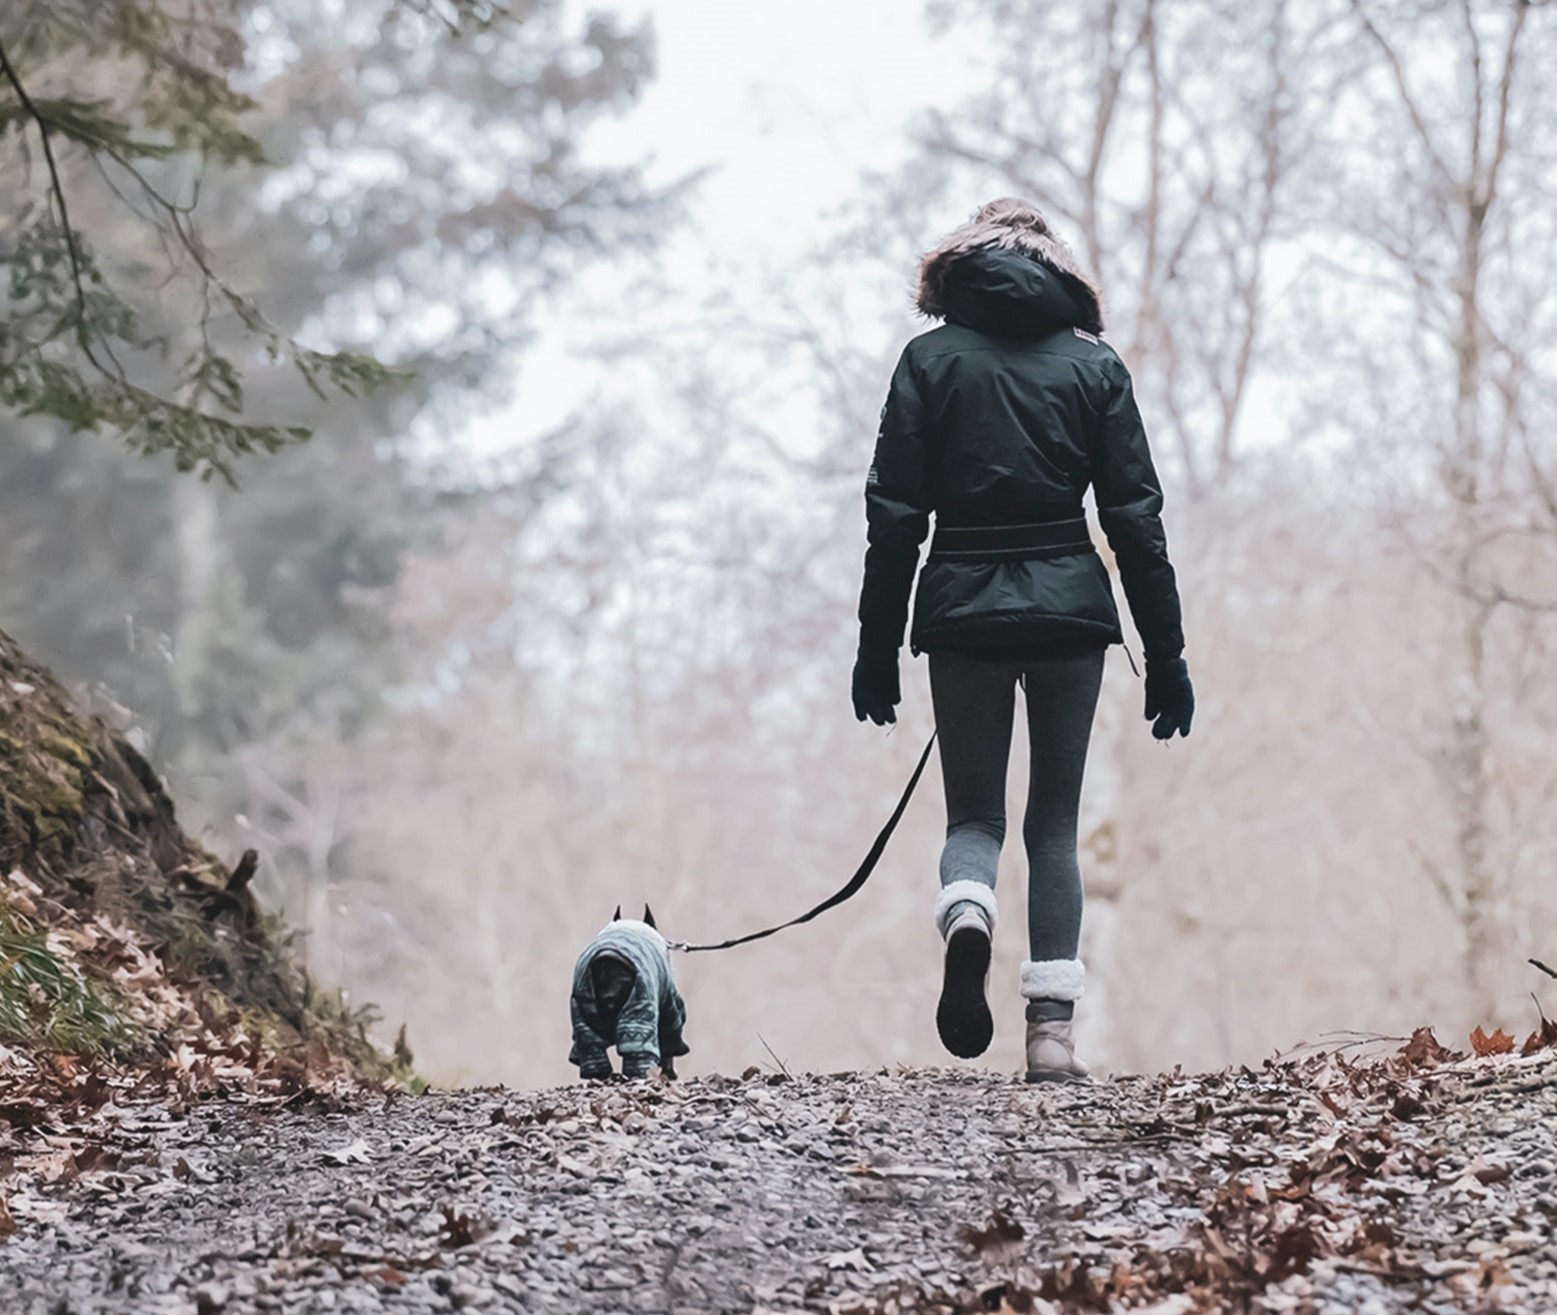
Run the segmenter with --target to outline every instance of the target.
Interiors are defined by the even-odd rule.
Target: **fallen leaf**
[[[1021,1224],[1002,1211],[996,1209],[983,1227],[964,1225],[959,1231],[959,1238],[981,1256],[991,1252],[1003,1252],[1025,1237],[1025,1231]]]
[[[386,1263],[377,1267],[365,1268],[360,1272],[362,1278],[379,1283],[391,1289],[398,1289],[406,1283],[406,1275],[390,1263]]]
[[[1316,1257],[1321,1253],[1322,1240],[1309,1221],[1303,1221],[1275,1235],[1270,1261],[1263,1277],[1270,1283],[1278,1283],[1293,1275],[1305,1272]]]
[[[1514,1039],[1499,1028],[1489,1037],[1478,1024],[1469,1037],[1474,1053],[1479,1057],[1487,1057],[1500,1054],[1510,1053],[1514,1048]]]
[[[100,1144],[90,1144],[75,1153],[73,1159],[77,1174],[95,1171],[112,1171],[120,1166],[121,1158],[118,1153]]]
[[[1033,1315],[1037,1312],[1047,1312],[1055,1309],[1051,1304],[1037,1297],[1030,1291],[1014,1283],[1004,1282],[984,1289],[979,1294],[979,1310],[992,1312],[996,1315]]]
[[[1194,1310],[1196,1302],[1192,1296],[1180,1292],[1148,1306],[1139,1308],[1134,1315],[1187,1315]]]
[[[1557,1019],[1548,1019],[1543,1016],[1539,1030],[1531,1033],[1520,1050],[1521,1056],[1529,1056],[1544,1049],[1557,1048]]]
[[[850,1174],[862,1177],[880,1177],[884,1178],[913,1177],[952,1180],[957,1180],[967,1177],[966,1172],[937,1166],[894,1165],[880,1166],[865,1164],[855,1164],[844,1171]]]
[[[874,1268],[866,1256],[863,1247],[857,1247],[851,1250],[836,1252],[826,1257],[824,1263],[829,1270],[843,1270],[868,1271]]]
[[[371,1163],[371,1155],[366,1142],[360,1138],[345,1146],[334,1150],[323,1152],[322,1159],[337,1165],[362,1164]]]
[[[1452,1053],[1437,1040],[1431,1028],[1425,1026],[1416,1029],[1409,1040],[1399,1053],[1411,1066],[1427,1066],[1439,1063],[1452,1058]]]
[[[1391,1112],[1394,1117],[1403,1121],[1410,1121],[1426,1111],[1426,1105],[1411,1091],[1402,1091],[1396,1097],[1391,1106]]]
[[[484,1220],[446,1205],[441,1208],[444,1219],[440,1231],[439,1240],[446,1248],[457,1249],[474,1244],[488,1229]]]

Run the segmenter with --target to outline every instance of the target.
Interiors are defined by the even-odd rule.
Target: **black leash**
[[[723,950],[765,938],[791,927],[810,921],[824,912],[848,900],[862,888],[876,867],[916,788],[927,763],[937,734],[933,731],[895,808],[862,862],[847,884],[824,901],[803,914],[779,925],[739,937],[712,944],[692,944],[684,942],[668,941],[669,948],[691,952]]]

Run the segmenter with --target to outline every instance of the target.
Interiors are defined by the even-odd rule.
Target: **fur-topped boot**
[[[1084,967],[1080,959],[1068,960],[1024,961],[1021,972],[1021,993],[1027,1001],[1026,1080],[1031,1083],[1050,1082],[1085,1082],[1090,1080],[1089,1069],[1075,1054],[1073,1023],[1074,1002],[1082,995],[1084,984]]]
[[[993,1037],[993,1021],[986,998],[993,932],[998,918],[994,890],[980,882],[959,879],[942,888],[935,907],[935,924],[945,943],[945,962],[943,988],[937,1010],[937,1027],[941,1040],[951,1054],[963,1058],[977,1057],[987,1049]]]

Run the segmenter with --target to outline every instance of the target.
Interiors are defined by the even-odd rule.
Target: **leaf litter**
[[[0,1103],[0,1290],[13,1293],[7,1312],[268,1309],[752,1312],[836,1311],[846,1315],[976,1312],[1517,1312],[1550,1315],[1557,1302],[1557,1057],[1550,1044],[1457,1055],[1423,1029],[1388,1053],[1356,1053],[1352,1043],[1211,1074],[1125,1077],[1087,1087],[1037,1089],[1005,1075],[954,1069],[900,1069],[821,1076],[765,1074],[515,1092],[474,1090],[416,1096],[346,1089],[292,1099],[231,1088],[196,1097],[164,1084],[143,1100],[122,1076],[67,1065],[55,1073],[63,1104],[8,1093]]]

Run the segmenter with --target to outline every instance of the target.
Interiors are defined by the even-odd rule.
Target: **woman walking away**
[[[1034,205],[1006,198],[989,203],[922,260],[917,297],[920,311],[945,323],[909,341],[893,375],[866,487],[868,534],[852,700],[859,720],[892,723],[900,699],[898,661],[913,576],[933,512],[937,528],[917,587],[910,650],[927,653],[949,819],[933,918],[945,942],[944,984],[937,1015],[938,1034],[953,1055],[983,1054],[994,1032],[985,992],[997,911],[994,890],[1005,826],[1005,783],[1017,684],[1024,689],[1030,744],[1029,796],[1022,830],[1029,865],[1028,958],[1022,965],[1028,1081],[1081,1081],[1089,1071],[1075,1056],[1071,1017],[1085,978],[1078,951],[1083,900],[1077,853],[1077,818],[1086,751],[1108,645],[1124,641],[1108,573],[1089,536],[1081,500],[1089,485],[1146,653],[1145,713],[1158,740],[1189,734],[1195,701],[1185,662],[1179,599],[1160,518],[1162,496],[1126,367],[1104,341],[1099,295]]]

